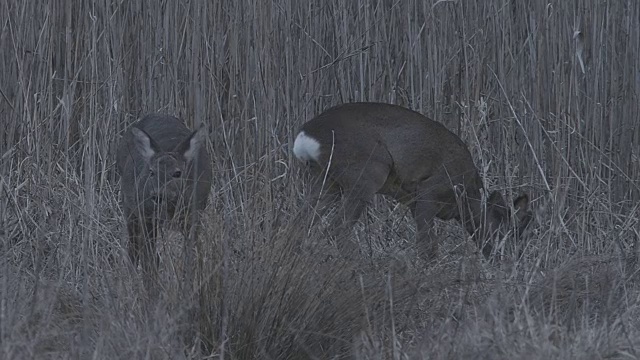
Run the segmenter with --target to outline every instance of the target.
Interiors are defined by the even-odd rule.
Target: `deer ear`
[[[178,146],[176,150],[177,152],[182,154],[187,162],[193,161],[198,154],[201,147],[205,145],[206,138],[205,137],[207,132],[206,127],[203,123],[199,129],[195,131]]]
[[[159,151],[157,146],[151,137],[144,131],[136,127],[132,127],[131,132],[133,136],[134,147],[137,152],[143,157],[146,162],[150,161],[151,157]]]
[[[529,216],[530,216],[529,207],[529,199],[527,194],[523,194],[514,200],[514,204],[513,205],[516,217],[519,221],[523,221],[524,220]]]

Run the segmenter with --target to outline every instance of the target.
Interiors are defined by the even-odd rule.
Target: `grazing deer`
[[[488,198],[486,208],[481,205],[482,180],[474,164],[470,153],[461,139],[440,124],[418,113],[396,105],[377,103],[348,103],[328,109],[303,125],[294,142],[293,151],[297,158],[308,163],[311,167],[324,172],[330,187],[337,187],[342,193],[344,204],[341,208],[341,215],[334,218],[331,228],[352,227],[375,194],[387,195],[408,206],[417,224],[417,240],[421,255],[433,260],[437,253],[437,242],[432,233],[433,219],[437,217],[444,220],[457,219],[474,239],[484,255],[489,258],[493,250],[489,239],[496,231],[509,226],[511,215],[522,230],[532,217],[528,209],[529,198],[526,194],[516,198],[513,214],[499,192],[493,192]]]
[[[140,262],[147,281],[156,277],[159,259],[156,249],[156,241],[160,224],[175,219],[186,240],[185,247],[185,277],[193,277],[195,269],[194,247],[199,225],[199,214],[206,206],[211,186],[212,177],[211,162],[205,143],[206,131],[204,125],[196,131],[191,131],[178,119],[171,116],[152,114],[146,116],[132,126],[123,136],[117,154],[117,165],[121,179],[121,190],[124,210],[129,238],[129,257],[135,268]]]

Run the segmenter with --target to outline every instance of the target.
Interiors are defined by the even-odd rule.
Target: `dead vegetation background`
[[[483,1],[290,1],[92,1],[3,1],[0,8],[0,358],[176,359],[205,357],[235,359],[428,359],[470,358],[497,359],[638,358],[640,349],[638,267],[635,246],[640,236],[640,131],[639,126],[640,4],[635,1]],[[289,151],[298,126],[330,105],[361,100],[390,102],[410,107],[442,122],[467,142],[489,188],[512,193],[528,191],[538,212],[520,253],[494,266],[483,261],[455,223],[438,223],[442,244],[438,263],[428,268],[412,254],[413,226],[404,209],[380,198],[354,234],[363,252],[351,263],[327,255],[334,251],[314,219],[304,215],[304,175]],[[161,297],[153,307],[144,306],[139,276],[126,270],[126,240],[114,163],[115,148],[123,131],[140,116],[153,110],[181,116],[191,127],[202,121],[209,125],[215,180],[199,253],[202,316],[198,325],[203,346],[187,347],[179,338],[185,297],[177,291],[177,243],[168,235],[162,250],[164,286]]]

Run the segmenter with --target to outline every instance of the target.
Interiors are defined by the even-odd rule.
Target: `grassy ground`
[[[159,2],[94,0],[90,1],[0,1],[0,358],[178,359],[202,357],[236,359],[430,359],[471,358],[495,359],[640,358],[640,336],[637,243],[640,238],[640,129],[639,125],[640,4],[635,1],[365,1],[223,1]],[[305,213],[305,174],[289,150],[299,125],[334,103],[365,100],[395,103],[417,110],[445,124],[468,144],[489,189],[499,189],[510,197],[525,190],[531,196],[536,218],[520,246],[523,254],[492,265],[484,261],[456,223],[436,224],[442,244],[437,262],[428,267],[413,252],[414,226],[404,208],[380,197],[351,236],[360,242],[361,254],[350,261],[339,260],[315,219]],[[153,305],[145,303],[139,275],[127,270],[126,238],[114,158],[119,137],[134,120],[151,111],[175,114],[191,125],[208,124],[215,179],[198,255],[201,315],[198,328],[205,347],[185,345],[180,336],[187,305],[178,290],[180,237],[169,233],[162,243],[163,292]]]

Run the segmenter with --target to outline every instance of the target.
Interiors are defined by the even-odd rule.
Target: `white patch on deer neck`
[[[294,143],[293,150],[294,154],[299,160],[304,161],[311,161],[309,160],[319,161],[320,151],[320,143],[316,140],[308,135],[302,130],[297,136]]]

